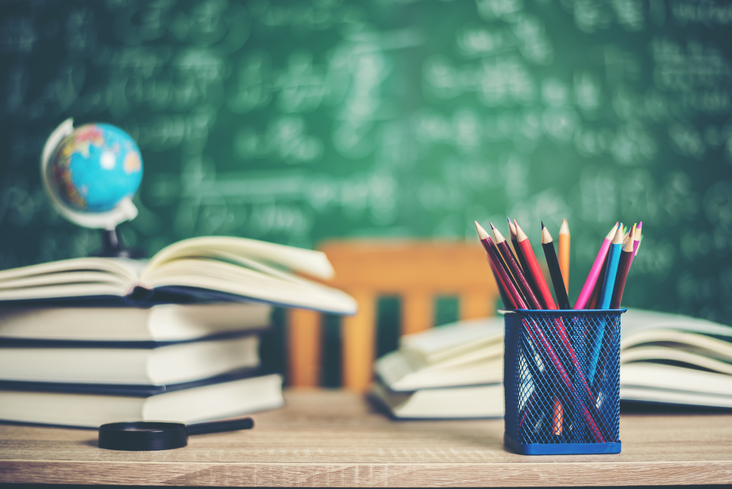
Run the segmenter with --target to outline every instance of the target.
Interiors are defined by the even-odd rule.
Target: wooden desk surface
[[[95,431],[0,425],[0,482],[25,483],[280,487],[284,486],[357,487],[383,486],[408,487],[546,486],[732,484],[732,415],[629,415],[621,417],[622,454],[612,455],[556,456],[523,456],[508,452],[502,447],[503,421],[394,422],[372,411],[362,397],[342,391],[294,391],[286,393],[287,407],[254,415],[257,427],[249,431],[192,436],[186,448],[154,452],[122,452],[98,449]]]

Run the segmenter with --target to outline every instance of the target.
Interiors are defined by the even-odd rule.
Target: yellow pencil
[[[563,220],[559,231],[558,240],[558,261],[566,292],[568,293],[570,256],[570,234],[566,218]]]

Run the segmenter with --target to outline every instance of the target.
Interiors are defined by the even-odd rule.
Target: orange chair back
[[[402,300],[401,334],[415,333],[433,326],[435,301],[438,296],[457,296],[459,301],[459,319],[474,319],[493,315],[499,293],[486,259],[486,255],[479,242],[433,241],[391,241],[346,240],[325,242],[319,249],[326,253],[337,274],[329,284],[348,293],[357,300],[359,308],[357,315],[342,318],[342,371],[343,387],[358,392],[365,391],[371,383],[375,349],[376,313],[377,300],[382,295],[398,295]],[[321,316],[311,311],[293,309],[288,312],[288,379],[292,387],[314,387],[319,384],[321,356],[320,342],[321,332]]]

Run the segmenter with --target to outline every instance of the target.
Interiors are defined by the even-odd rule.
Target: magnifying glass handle
[[[229,420],[203,423],[188,425],[187,427],[187,431],[189,435],[213,433],[231,431],[249,429],[253,428],[254,424],[253,419],[249,417],[241,418]]]

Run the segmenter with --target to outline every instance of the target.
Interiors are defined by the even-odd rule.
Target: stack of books
[[[371,398],[391,416],[397,419],[445,419],[502,417],[504,412],[503,371],[504,322],[502,316],[483,320],[458,322],[403,337],[399,349],[380,358],[375,363],[375,379],[370,392]],[[633,403],[720,408],[732,408],[732,327],[688,316],[632,309],[621,315],[620,394],[623,403]]]
[[[349,295],[301,277],[295,273],[327,279],[333,271],[323,253],[239,238],[194,238],[167,247],[147,262],[113,258],[81,258],[0,271],[0,420],[28,423],[95,428],[107,422],[145,420],[178,421],[188,423],[217,420],[282,406],[282,376],[262,371],[259,347],[261,334],[269,328],[273,305],[310,308],[333,313],[354,314],[357,305]]]

